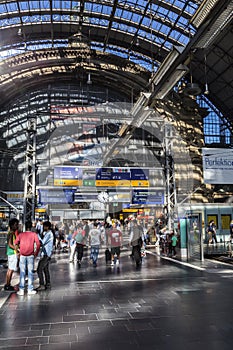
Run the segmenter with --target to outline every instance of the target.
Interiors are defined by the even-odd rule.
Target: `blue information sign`
[[[96,179],[99,180],[111,180],[112,178],[112,168],[99,168],[97,169],[96,170]]]
[[[81,179],[82,177],[82,169],[78,167],[69,167],[63,166],[65,167],[54,167],[54,179]]]
[[[56,190],[48,189],[38,189],[38,203],[42,205],[49,204],[73,204],[74,202],[74,196],[75,190],[73,189]]]
[[[96,180],[148,180],[149,178],[149,169],[131,168],[98,168],[100,169],[96,169]]]
[[[83,193],[77,192],[76,192],[74,197],[75,203],[78,202],[85,202],[90,201],[88,202],[98,201],[98,193],[87,193],[81,192]]]
[[[126,168],[98,168],[100,169],[96,169],[96,180],[130,180],[130,169]]]
[[[131,180],[148,180],[149,178],[149,169],[142,169],[132,168],[130,169],[131,173]]]
[[[132,195],[132,204],[150,204],[155,205],[155,204],[159,205],[163,205],[164,203],[164,192],[161,190],[155,190],[153,191],[145,189],[147,190],[134,189]]]

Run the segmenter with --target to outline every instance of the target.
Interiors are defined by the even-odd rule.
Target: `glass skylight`
[[[192,28],[189,28],[189,21],[197,9],[201,1],[189,1],[163,0],[156,4],[147,0],[127,1],[118,1],[115,7],[113,0],[97,1],[85,1],[84,6],[78,1],[52,1],[52,7],[50,1],[9,1],[0,4],[0,27],[2,30],[10,27],[15,30],[15,36],[11,39],[6,39],[0,46],[1,51],[0,60],[21,53],[25,50],[38,50],[39,47],[56,47],[60,38],[59,45],[65,47],[68,45],[67,39],[80,29],[87,35],[92,47],[96,44],[93,43],[100,43],[99,50],[107,50],[111,53],[111,47],[118,46],[121,48],[118,52],[114,49],[114,54],[121,55],[122,50],[129,51],[138,51],[140,58],[137,63],[149,68],[146,62],[152,57],[153,46],[159,47],[168,53],[173,45],[186,45],[190,38],[190,29],[191,35],[195,33]],[[136,38],[149,40],[151,44],[151,48],[136,47]],[[17,38],[17,30],[21,30],[22,36]],[[44,24],[50,24],[46,29],[41,27]],[[39,35],[43,32],[43,38]]]

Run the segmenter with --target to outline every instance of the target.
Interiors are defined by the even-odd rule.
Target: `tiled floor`
[[[149,253],[144,260],[141,269],[137,269],[129,257],[130,251],[124,250],[119,268],[106,266],[102,250],[97,269],[88,265],[88,259],[84,259],[81,269],[77,269],[77,263],[68,263],[68,254],[56,254],[51,266],[52,290],[40,292],[36,295],[20,297],[13,292],[0,309],[0,349],[60,350],[75,349],[96,350],[167,349],[197,350],[208,349],[232,349],[233,333],[233,321],[232,292],[233,270],[226,265],[203,263],[203,269],[194,269],[173,261]],[[0,291],[0,298],[4,299],[7,292]],[[2,286],[5,270],[0,275]]]

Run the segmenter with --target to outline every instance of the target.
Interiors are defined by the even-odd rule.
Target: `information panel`
[[[163,177],[161,174],[160,169],[119,167],[116,168],[112,167],[91,168],[86,167],[68,166],[55,166],[54,169],[54,186],[75,187],[119,187],[126,188],[135,187],[147,187],[152,186],[154,187],[163,186]]]
[[[142,190],[138,189],[134,189],[132,195],[132,204],[139,204],[156,205],[163,205],[164,203],[164,191],[162,190],[146,190],[148,189]]]
[[[134,169],[130,169],[131,175],[131,180],[148,180],[149,178],[149,169],[140,169],[134,168],[136,169],[132,168]]]
[[[54,185],[57,186],[81,186],[83,182],[82,179],[82,168],[69,166],[62,166],[60,167],[54,167]]]
[[[89,202],[98,201],[98,193],[89,193],[85,192],[87,193],[81,192],[83,193],[77,192],[76,192],[74,197],[75,203],[78,202]]]
[[[38,189],[38,202],[40,205],[49,204],[73,204],[74,202],[74,197],[75,189],[65,189],[61,190],[45,189]]]
[[[145,187],[149,187],[149,169],[125,168],[100,168],[96,170],[96,186],[109,187],[116,187],[120,186],[125,187],[141,187],[139,186]]]

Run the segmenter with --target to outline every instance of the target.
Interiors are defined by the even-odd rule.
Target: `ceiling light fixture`
[[[206,55],[205,53],[204,59],[204,63],[205,77],[205,87],[204,94],[207,95],[209,94],[209,90],[207,80],[207,66],[206,59]]]
[[[201,93],[201,89],[197,83],[193,83],[193,79],[192,64],[192,55],[193,53],[191,49],[189,58],[190,62],[189,64],[190,78],[190,83],[187,83],[186,87],[184,89],[184,94],[187,96],[196,96],[200,94]]]
[[[88,75],[87,84],[90,85],[92,84],[91,75],[89,72]]]

